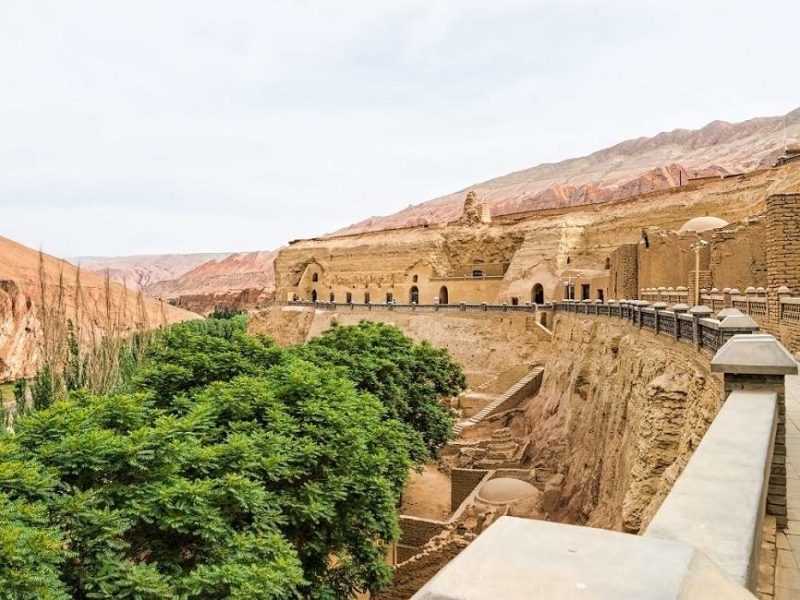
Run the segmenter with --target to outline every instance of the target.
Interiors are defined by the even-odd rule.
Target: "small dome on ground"
[[[500,477],[487,482],[480,488],[477,499],[492,503],[508,503],[525,497],[537,495],[540,493],[533,485],[519,479],[504,477]]]
[[[728,225],[728,222],[720,218],[711,216],[704,216],[700,217],[696,217],[688,221],[680,228],[679,233],[693,232],[697,233],[720,228]]]

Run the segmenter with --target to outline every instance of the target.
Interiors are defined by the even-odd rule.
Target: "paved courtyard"
[[[778,531],[776,536],[777,554],[775,577],[775,600],[800,599],[800,376],[786,377],[787,387],[786,391],[787,479],[787,503],[789,526],[786,533]]]

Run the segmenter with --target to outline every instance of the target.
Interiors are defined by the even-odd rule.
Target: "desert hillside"
[[[62,312],[71,320],[82,337],[90,339],[112,330],[124,332],[197,318],[196,314],[174,307],[133,291],[50,255],[41,255],[37,251],[0,236],[0,381],[31,375],[39,363],[43,332],[43,305],[48,313]]]
[[[745,172],[772,165],[783,152],[785,140],[800,141],[800,107],[784,116],[757,118],[734,124],[721,121],[715,121],[698,130],[681,129],[626,141],[583,157],[543,164],[473,185],[449,195],[411,206],[393,215],[371,218],[346,228],[336,233],[366,231],[448,221],[459,217],[466,190],[474,190],[482,200],[488,202],[494,215],[619,200],[641,194],[686,184],[690,178]]]
[[[149,287],[148,293],[158,298],[171,299],[184,295],[209,294],[253,288],[274,288],[274,269],[273,262],[277,251],[258,251],[232,254],[224,258],[211,260],[202,264],[173,280],[163,281]]]
[[[176,279],[195,268],[204,263],[224,259],[229,253],[195,253],[187,254],[143,255],[118,257],[78,257],[69,259],[70,262],[104,277],[107,272],[112,281],[122,284],[133,290],[142,290],[162,281]]]

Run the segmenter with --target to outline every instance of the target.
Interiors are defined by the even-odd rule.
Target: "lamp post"
[[[572,284],[573,280],[577,281],[583,275],[580,273],[573,275],[566,275],[566,281],[562,278],[561,283],[567,286],[567,292],[568,300],[574,300],[574,288]]]
[[[691,245],[695,252],[695,286],[694,293],[695,297],[694,304],[696,306],[700,305],[700,282],[699,284],[700,251],[704,246],[708,245],[708,241],[700,239],[697,243]]]

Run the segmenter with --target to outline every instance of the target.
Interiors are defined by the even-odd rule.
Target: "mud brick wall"
[[[402,562],[418,553],[421,549],[430,539],[443,531],[445,526],[444,522],[402,515],[399,518],[399,523],[401,530],[401,536],[397,548],[397,559],[398,563]]]
[[[780,335],[783,341],[789,345],[796,345],[800,328],[794,324],[785,322],[778,324],[780,313],[777,291],[781,286],[788,286],[792,291],[794,296],[800,294],[800,194],[776,194],[766,199],[766,242],[768,291],[771,332]],[[800,350],[795,346],[794,351]]]
[[[487,470],[473,469],[452,469],[451,474],[451,511],[456,511],[462,503],[472,492],[488,472]]]
[[[638,261],[637,244],[624,244],[612,252],[610,256],[609,288],[608,293],[610,298],[617,299],[629,299],[638,298]]]

